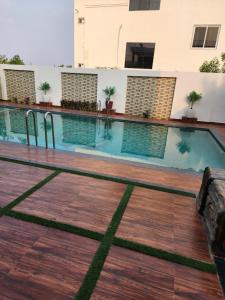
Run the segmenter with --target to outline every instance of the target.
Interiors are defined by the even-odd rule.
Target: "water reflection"
[[[147,124],[129,123],[124,123],[123,139],[122,148],[122,152],[125,153],[144,156],[149,157],[154,157],[163,159],[165,154],[166,143],[167,143],[168,128],[163,126],[156,126]]]

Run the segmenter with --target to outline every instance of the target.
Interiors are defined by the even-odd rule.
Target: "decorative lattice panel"
[[[26,97],[30,98],[31,103],[35,103],[36,102],[35,83],[34,72],[32,71],[27,71],[9,70],[5,70],[6,83],[7,87],[7,95],[9,100],[14,98],[15,97],[17,98],[18,102],[23,102]]]
[[[96,119],[91,119],[80,117],[76,117],[76,120],[74,117],[62,116],[63,124],[63,142],[66,143],[70,143],[78,145],[83,145],[91,147],[95,147],[96,145]]]
[[[157,126],[146,124],[147,125],[126,122],[124,125],[123,139],[122,146],[122,152],[125,153],[141,156],[150,157],[160,158],[164,158],[165,149],[167,140],[168,128],[161,126]]]
[[[166,78],[144,77],[128,77],[127,94],[126,103],[126,107],[125,112],[130,115],[143,116],[143,112],[148,111],[151,118],[164,119],[168,119],[170,116],[173,100],[175,86],[176,82],[176,78]]]
[[[82,74],[66,73],[62,73],[62,99],[64,100],[68,100],[81,101],[96,102],[97,100],[97,83],[98,79],[97,75],[93,74]]]

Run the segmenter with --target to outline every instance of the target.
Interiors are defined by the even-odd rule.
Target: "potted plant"
[[[106,100],[105,103],[106,109],[107,109],[109,101],[110,101],[112,96],[115,94],[115,87],[113,86],[108,86],[110,87],[106,87],[103,91],[104,92],[106,96]],[[113,103],[111,100],[112,103],[113,105]]]
[[[202,99],[202,94],[197,93],[196,91],[192,91],[187,97],[187,101],[189,105],[188,110],[187,108],[186,117],[188,118],[192,118],[190,119],[196,118],[195,116],[195,112],[193,108],[194,104]]]
[[[43,101],[44,103],[48,103],[50,102],[50,98],[47,94],[48,92],[51,88],[49,83],[48,82],[44,82],[40,84],[39,89],[39,90],[43,92]]]

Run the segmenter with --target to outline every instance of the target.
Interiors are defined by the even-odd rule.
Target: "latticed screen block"
[[[176,81],[176,78],[167,78],[145,77],[135,77],[131,76],[133,77],[128,77],[127,93],[126,100],[126,106],[125,113],[130,115],[143,116],[143,112],[149,111],[149,116],[152,118],[163,119],[167,119],[170,117],[172,106]]]
[[[25,98],[29,97],[31,103],[35,103],[36,101],[35,85],[35,81],[34,72],[32,71],[9,70],[5,70],[6,83],[7,89],[7,96],[9,100],[11,100],[15,97],[17,98],[18,102],[22,102],[26,99]]]
[[[97,84],[98,78],[96,74],[82,74],[66,73],[62,73],[62,99],[65,100],[81,101],[96,102],[97,100]]]

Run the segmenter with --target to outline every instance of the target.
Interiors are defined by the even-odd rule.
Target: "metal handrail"
[[[99,100],[97,104],[97,117],[101,111],[101,101]]]
[[[44,116],[44,125],[45,135],[45,139],[46,149],[48,149],[48,143],[47,128],[47,119],[48,115],[50,116],[51,120],[52,137],[53,147],[55,150],[55,139],[54,128],[54,124],[53,117],[51,112],[46,112]]]
[[[35,140],[36,146],[38,146],[37,133],[36,122],[36,118],[34,113],[33,110],[28,110],[26,113],[26,126],[27,142],[28,146],[30,146],[29,128],[28,119],[30,113],[32,114],[33,118],[33,124],[34,128]]]

